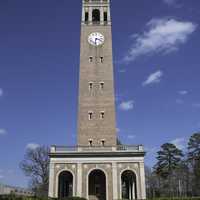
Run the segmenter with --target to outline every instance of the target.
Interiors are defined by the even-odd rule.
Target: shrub
[[[67,197],[69,198],[60,199],[63,200],[88,200],[82,197]]]

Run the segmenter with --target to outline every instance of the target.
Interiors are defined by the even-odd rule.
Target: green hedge
[[[0,200],[33,200],[33,198],[31,197],[26,197],[11,195],[0,195]]]
[[[32,197],[19,196],[12,194],[10,195],[0,195],[0,200],[59,200],[57,199],[53,199]],[[149,200],[200,200],[200,197],[186,198],[168,198],[162,197],[164,198],[160,198],[148,199]],[[80,197],[70,197],[68,198],[64,198],[60,200],[87,200],[87,199]],[[121,200],[126,200],[124,199],[118,199]]]
[[[175,198],[170,198],[164,197],[162,198],[158,198],[148,199],[151,200],[200,200],[200,197],[184,197],[180,198],[182,197],[178,198],[179,197]]]
[[[0,195],[0,200],[57,200],[59,199],[41,198],[35,197],[31,197],[19,196],[11,194],[12,195]],[[87,199],[80,197],[70,197],[61,199],[62,200],[87,200]]]
[[[60,199],[63,200],[87,200],[87,199],[80,197],[67,197],[69,198]]]

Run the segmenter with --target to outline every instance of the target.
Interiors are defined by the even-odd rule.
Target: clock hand
[[[96,41],[99,39],[97,38],[95,38],[95,43],[96,45]]]
[[[96,38],[98,39],[96,40],[100,40],[98,41],[103,42],[103,39]]]

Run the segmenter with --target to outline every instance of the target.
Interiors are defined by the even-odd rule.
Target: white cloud
[[[0,88],[0,97],[3,96],[3,90],[4,89]]]
[[[185,141],[186,143],[185,138],[177,138],[173,140],[169,143],[171,143],[174,144],[176,147],[182,150],[186,147]]]
[[[182,90],[178,92],[180,95],[184,95],[188,94],[188,91],[184,90]]]
[[[193,103],[192,106],[198,108],[200,108],[200,103]]]
[[[134,101],[132,100],[128,101],[126,101],[122,102],[119,106],[120,109],[125,111],[132,110],[134,106]]]
[[[149,75],[149,77],[143,82],[143,86],[144,86],[155,83],[159,83],[161,80],[162,75],[163,77],[163,72],[159,70],[160,71],[157,71]]]
[[[31,143],[27,144],[26,148],[29,149],[33,150],[39,147],[41,145],[34,143]]]
[[[7,133],[8,132],[4,129],[0,129],[0,135],[6,135]]]
[[[150,20],[147,24],[147,31],[145,31],[140,35],[133,35],[134,40],[132,46],[129,50],[128,54],[124,57],[124,61],[129,62],[135,60],[137,57],[148,54],[161,53],[165,54],[179,49],[179,45],[183,44],[187,41],[189,36],[196,30],[197,26],[197,25],[191,22],[183,21],[178,21],[174,19],[169,19],[163,18],[165,19],[154,19]]]
[[[125,73],[126,71],[126,69],[121,69],[117,72],[121,73]]]
[[[132,134],[128,135],[127,138],[131,140],[135,139],[136,136]]]
[[[0,175],[0,179],[3,179],[5,177],[2,175]]]

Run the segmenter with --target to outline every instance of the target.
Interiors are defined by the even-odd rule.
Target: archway
[[[99,23],[100,21],[100,11],[98,9],[94,9],[92,12],[92,21],[96,23]]]
[[[64,171],[59,174],[59,182],[58,195],[59,199],[63,199],[64,198],[73,196],[73,176],[71,172],[67,171]]]
[[[127,170],[123,172],[121,176],[121,189],[122,195],[121,193],[122,199],[129,199],[127,200],[137,199],[137,189],[136,176],[134,172],[130,170]]]
[[[90,172],[88,179],[89,180],[88,184],[89,200],[106,200],[106,178],[105,173],[101,170],[97,169]]]

